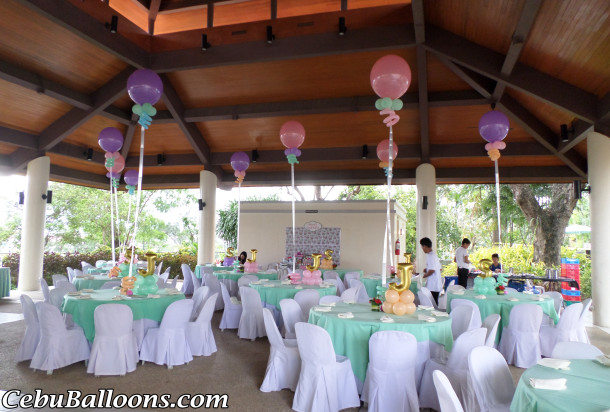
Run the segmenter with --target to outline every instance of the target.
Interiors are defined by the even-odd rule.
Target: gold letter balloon
[[[312,253],[313,261],[313,265],[307,265],[306,268],[311,271],[313,271],[318,270],[318,269],[320,266],[321,257],[322,255],[318,253],[314,253],[313,255]]]

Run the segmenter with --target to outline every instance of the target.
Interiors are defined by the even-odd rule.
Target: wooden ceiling
[[[296,174],[297,184],[383,184],[385,177],[374,154],[377,143],[389,136],[374,105],[376,98],[369,84],[369,73],[376,60],[387,54],[397,54],[409,62],[413,76],[393,135],[399,149],[394,181],[398,184],[414,183],[416,166],[427,161],[436,167],[438,183],[478,183],[493,181],[493,167],[477,129],[479,119],[493,105],[508,115],[512,125],[499,163],[502,182],[567,182],[587,179],[586,135],[593,130],[610,136],[610,3],[606,0],[432,0],[230,0],[2,0],[0,10],[0,172],[23,174],[28,161],[45,154],[50,157],[52,180],[104,188],[108,187],[103,152],[96,140],[104,127],[116,127],[124,133],[127,169],[137,168],[141,131],[130,111],[132,103],[126,92],[126,79],[137,68],[150,68],[161,75],[165,90],[145,139],[144,188],[198,187],[200,170],[207,169],[219,176],[219,186],[230,187],[234,180],[229,160],[234,151],[258,152],[258,159],[247,172],[245,185],[280,185],[289,183],[290,173],[279,137],[279,128],[286,120],[300,120],[307,132]],[[561,124],[569,126],[568,141],[560,141]],[[116,34],[109,30],[113,15],[119,16]],[[339,18],[345,19],[346,33],[339,34]],[[269,26],[274,36],[271,43],[266,40]],[[202,50],[202,34],[210,45]],[[93,148],[92,160],[87,160],[87,149]]]

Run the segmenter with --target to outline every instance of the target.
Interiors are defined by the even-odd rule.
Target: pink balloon
[[[299,122],[295,121],[288,121],[281,126],[280,133],[280,138],[285,147],[290,148],[297,148],[301,146],[304,141],[305,137],[305,130],[303,126]]]
[[[401,57],[394,55],[387,55],[377,60],[370,73],[370,79],[371,85],[376,94],[381,97],[388,97],[392,99],[396,99],[403,95],[407,90],[411,82],[411,72],[409,64]]]
[[[106,169],[110,172],[119,174],[124,169],[125,165],[125,160],[122,155],[118,152],[115,152],[110,155],[105,157],[110,158],[110,157],[114,158],[114,166],[112,167],[106,167]]]
[[[502,150],[506,148],[506,143],[503,141],[498,141],[496,142],[495,142],[497,149]]]
[[[316,270],[312,272],[312,278],[317,279],[315,278],[320,279],[322,276],[322,274],[320,270]]]
[[[389,139],[385,139],[378,144],[377,149],[377,155],[379,159],[383,162],[389,162]],[[392,161],[397,157],[398,149],[396,142],[393,142],[392,149]]]
[[[304,278],[311,278],[312,274],[313,273],[308,270],[304,270],[302,276]]]
[[[489,150],[493,149],[492,143],[487,143],[485,146],[485,150],[489,151]]]

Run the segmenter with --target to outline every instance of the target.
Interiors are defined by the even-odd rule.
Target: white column
[[[432,242],[434,251],[436,252],[436,180],[435,169],[433,165],[427,163],[419,165],[416,169],[416,191],[417,195],[416,210],[416,235],[417,249],[416,258],[417,261],[416,268],[419,273],[424,267],[426,259],[425,255],[419,243],[420,239],[424,237],[430,238]],[[424,209],[424,195],[427,199],[427,204],[426,209]]]
[[[590,201],[591,247],[591,287],[593,303],[593,324],[603,327],[610,328],[610,302],[606,296],[610,291],[610,273],[608,269],[610,265],[610,223],[607,212],[610,201],[610,161],[610,137],[594,132],[590,132],[587,138],[588,170],[588,180],[591,188]]]
[[[201,198],[205,204],[199,215],[198,257],[197,259],[198,265],[209,263],[214,261],[214,254],[216,210],[215,203],[217,183],[217,178],[215,174],[206,170],[200,171],[200,184]]]
[[[24,197],[24,210],[22,224],[21,246],[18,285],[18,291],[34,291],[40,289],[39,279],[42,277],[43,269],[44,245],[44,237],[46,210],[46,200],[42,198],[43,194],[46,198],[50,169],[50,157],[43,156],[29,162],[27,168],[27,179]]]

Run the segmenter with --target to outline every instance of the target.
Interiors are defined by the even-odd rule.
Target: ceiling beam
[[[84,110],[74,108],[42,131],[39,137],[39,149],[45,151],[51,148],[60,142],[93,117],[99,114],[124,93],[128,76],[133,72],[133,68],[127,68],[120,73],[107,83],[92,94],[91,98],[93,103],[90,109]]]
[[[451,70],[455,74],[464,81],[483,97],[487,99],[490,99],[492,95],[494,87],[494,82],[490,79],[466,68],[459,66],[445,56],[437,55],[437,58]]]
[[[52,164],[50,167],[50,172],[49,176],[51,180],[54,180],[72,184],[97,187],[99,188],[108,189],[109,182],[105,175],[101,175],[72,169]]]
[[[28,0],[16,0],[26,6],[57,24],[63,27],[94,45],[103,49],[125,62],[137,68],[147,67],[148,63],[147,52],[141,49],[133,43],[118,33],[112,33],[99,21],[73,5],[68,1]],[[127,19],[123,19],[120,24],[130,24]],[[108,10],[108,21],[112,14],[111,9]]]
[[[586,139],[589,132],[594,131],[594,125],[578,120],[574,121],[570,127],[574,130],[569,134],[571,134],[569,142],[559,142],[558,149],[559,153],[565,153]]]
[[[27,166],[29,162],[39,157],[44,156],[44,152],[37,150],[33,150],[24,148],[20,148],[10,154],[12,173],[18,173],[24,170]]]
[[[541,0],[527,0],[524,5],[518,22],[512,37],[510,46],[501,69],[502,75],[509,77],[518,61],[525,43],[528,37],[542,2]],[[497,83],[494,91],[492,95],[492,99],[495,103],[501,98],[506,87],[506,83]]]
[[[597,108],[598,102],[595,95],[564,82],[552,76],[517,62],[510,76],[506,76],[500,70],[506,57],[492,50],[488,49],[459,36],[432,26],[427,27],[425,47],[436,54],[442,55],[455,62],[485,76],[537,98],[582,120],[593,123],[597,120]]]
[[[276,39],[271,46],[263,41],[214,46],[203,53],[199,47],[191,49],[155,53],[150,55],[151,69],[160,73],[183,70],[241,64],[305,58],[331,55],[409,47],[415,44],[412,24],[407,25],[376,27],[350,30],[349,36],[338,36],[336,32],[328,33],[322,33]]]
[[[121,150],[121,154],[127,163],[128,158],[128,154],[132,144],[136,128],[137,128],[138,124],[137,119],[138,121],[138,117],[136,114],[132,114],[130,123],[125,133],[123,146]]]
[[[0,126],[0,142],[5,143],[16,146],[22,148],[33,150],[38,150],[38,136],[29,133],[23,132],[5,127]]]
[[[156,18],[161,4],[161,0],[150,0],[150,3],[148,17],[148,34],[150,35],[154,35],[154,27]]]
[[[430,155],[429,126],[428,84],[427,61],[426,51],[422,45],[425,41],[425,24],[423,2],[422,0],[413,0],[412,7],[414,26],[414,32],[417,45],[416,47],[418,82],[418,94],[420,130],[421,162],[428,163]]]

